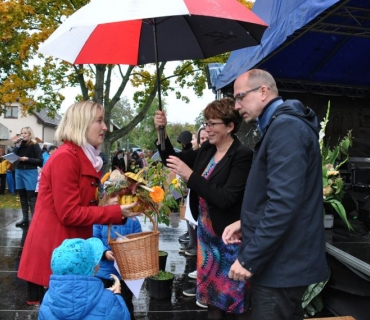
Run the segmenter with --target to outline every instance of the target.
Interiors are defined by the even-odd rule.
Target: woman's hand
[[[241,229],[241,221],[239,220],[235,222],[226,227],[222,235],[222,239],[225,244],[228,244],[241,243],[242,234]]]
[[[160,127],[165,127],[167,123],[166,115],[165,115],[164,111],[157,110],[154,117],[154,123],[156,130],[159,130]]]
[[[166,161],[167,163],[167,167],[171,169],[172,172],[178,175],[186,182],[190,179],[189,178],[193,171],[192,170],[189,166],[188,166],[181,160],[178,157],[174,156],[169,156]]]
[[[140,216],[143,214],[139,212],[134,212],[129,209],[131,209],[137,205],[138,205],[138,202],[134,202],[134,203],[122,205],[120,205],[122,214],[122,218],[127,218],[135,216]]]
[[[25,162],[23,161],[27,161],[30,159],[27,157],[20,157],[19,156],[18,161]]]

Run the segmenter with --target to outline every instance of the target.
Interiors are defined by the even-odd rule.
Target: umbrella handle
[[[159,142],[161,147],[161,151],[164,151],[165,149],[165,136],[164,127],[159,127]]]

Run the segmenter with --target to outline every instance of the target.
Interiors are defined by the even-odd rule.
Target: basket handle
[[[153,225],[153,231],[156,232],[158,231],[158,229],[157,225],[154,220],[152,216],[146,212],[143,212],[149,219]],[[108,243],[111,242],[112,238],[111,240],[111,231],[110,233],[112,225],[111,222],[108,226]]]

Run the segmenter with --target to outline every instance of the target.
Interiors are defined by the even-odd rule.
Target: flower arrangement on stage
[[[137,205],[131,209],[136,212],[145,212],[150,214],[155,219],[157,223],[164,223],[168,226],[170,222],[169,217],[172,207],[178,206],[169,188],[167,181],[167,177],[169,170],[164,168],[160,162],[149,161],[148,167],[144,167],[136,172],[128,172],[124,173],[117,169],[104,175],[101,181],[104,187],[104,191],[100,203],[102,205],[106,204],[108,199],[113,196],[118,196],[120,204],[129,204],[137,201]]]
[[[323,183],[323,197],[324,204],[330,205],[347,225],[349,229],[353,229],[348,219],[345,208],[342,204],[344,193],[344,184],[340,174],[339,168],[348,161],[349,157],[348,149],[352,146],[352,134],[351,130],[348,131],[346,136],[341,140],[331,149],[327,144],[325,147],[324,141],[326,126],[329,120],[330,108],[330,102],[329,102],[326,115],[321,124],[321,128],[319,136],[319,140],[322,159]]]

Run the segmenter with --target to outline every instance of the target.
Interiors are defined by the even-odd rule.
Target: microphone
[[[23,140],[23,136],[21,136],[13,143],[16,144]]]

